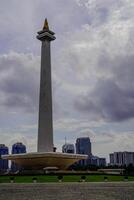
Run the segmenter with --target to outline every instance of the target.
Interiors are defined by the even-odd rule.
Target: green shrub
[[[59,181],[62,181],[63,177],[62,175],[59,175],[58,178]]]
[[[107,181],[108,179],[109,178],[105,176],[104,179],[104,181]]]

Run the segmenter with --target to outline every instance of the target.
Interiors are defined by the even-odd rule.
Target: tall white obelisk
[[[37,37],[42,43],[41,54],[41,63],[40,82],[40,88],[39,107],[39,113],[38,132],[38,152],[53,152],[53,126],[52,107],[52,95],[51,76],[51,58],[50,43],[51,41],[56,39],[54,35],[55,33],[49,30],[47,19],[45,19],[43,30],[39,31]]]

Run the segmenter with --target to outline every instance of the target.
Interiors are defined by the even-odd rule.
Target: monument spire
[[[52,95],[51,76],[51,56],[50,43],[51,41],[56,39],[54,35],[55,33],[49,30],[49,27],[47,19],[45,19],[43,30],[39,31],[37,37],[42,43],[41,52],[41,63],[40,82],[40,88],[39,107],[39,112],[38,131],[38,152],[53,152],[53,126],[52,107]]]
[[[49,25],[48,24],[47,17],[44,22],[43,30],[46,30],[44,29],[49,30]]]

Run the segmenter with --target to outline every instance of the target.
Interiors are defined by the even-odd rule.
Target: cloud
[[[27,54],[11,52],[12,53],[0,55],[0,67],[1,71],[0,76],[0,104],[1,110],[3,106],[5,110],[6,109],[13,110],[20,109],[24,109],[25,111],[32,112],[36,110],[37,110],[38,96],[39,75],[39,61],[38,57],[35,57],[31,54]]]
[[[105,124],[104,123],[104,122],[97,123],[95,122],[89,122],[88,118],[86,121],[86,119],[70,118],[64,117],[62,120],[61,118],[54,121],[54,126],[57,132],[58,131],[65,131],[77,133],[84,129],[84,130],[86,129],[90,129],[94,127],[99,127]]]
[[[17,132],[13,130],[12,131],[10,130],[11,131],[7,132],[0,131],[0,134],[2,143],[6,145],[6,147],[7,145],[9,149],[9,153],[11,153],[12,145],[17,142],[21,142],[26,145],[27,151],[28,152],[33,151],[31,152],[36,152],[37,150],[37,135],[35,134],[30,134],[24,135],[24,133],[22,132],[17,131]],[[29,142],[30,140],[30,144]]]
[[[134,100],[133,96],[134,94],[134,82],[133,80],[134,72],[133,68],[134,64],[134,41],[132,37],[132,34],[134,30],[133,22],[134,16],[132,13],[133,5],[132,1],[122,1],[118,2],[112,1],[112,7],[104,3],[107,1],[100,1],[103,3],[101,4],[96,1],[84,1],[90,3],[89,8],[86,3],[85,5],[90,11],[92,5],[97,7],[94,14],[97,13],[99,8],[105,6],[106,9],[107,7],[108,19],[106,20],[99,21],[100,26],[98,27],[95,21],[93,19],[92,24],[85,24],[81,30],[75,32],[66,42],[67,47],[63,55],[65,54],[68,61],[65,62],[67,73],[70,70],[69,77],[67,75],[64,81],[72,82],[73,88],[76,83],[77,86],[83,82],[83,92],[81,88],[78,95],[75,90],[74,93],[77,96],[74,101],[74,108],[80,111],[79,113],[83,114],[88,116],[90,120],[100,120],[102,119],[108,121],[120,121],[127,120],[134,117],[134,112],[133,108]],[[130,13],[132,14],[128,14],[127,10],[131,6],[127,3],[130,3],[132,7]],[[79,0],[80,6],[84,5],[83,4]],[[88,91],[86,86],[84,85],[88,85]],[[75,75],[70,75],[72,72]],[[72,68],[68,70],[69,67]]]
[[[133,109],[134,101],[134,92],[133,88],[129,89],[129,91],[119,87],[113,80],[102,80],[98,81],[96,86],[93,92],[86,95],[78,98],[75,103],[75,108],[83,112],[91,117],[91,116],[95,116],[97,120],[103,119],[107,121],[116,121],[116,122],[129,119],[134,117],[134,107]]]

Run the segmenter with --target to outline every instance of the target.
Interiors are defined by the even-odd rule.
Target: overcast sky
[[[25,0],[21,1],[15,0],[0,0],[0,143],[4,143],[10,147],[14,142],[21,141],[26,144],[28,151],[36,151],[37,147],[38,107],[39,92],[40,52],[41,43],[36,38],[37,31],[41,30],[46,16],[48,18],[50,29],[56,33],[56,40],[52,42],[52,60],[53,104],[54,128],[54,140],[59,152],[67,137],[67,142],[75,143],[76,137],[86,136],[90,137],[92,144],[92,151],[94,155],[103,156],[108,157],[109,152],[118,151],[134,151],[133,145],[134,145],[134,0],[34,0]]]

